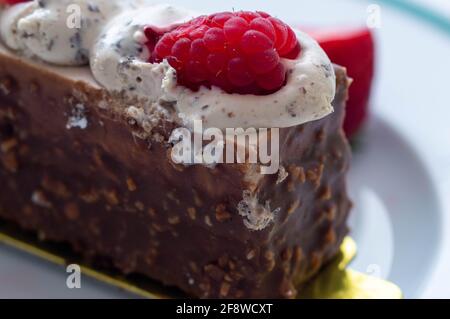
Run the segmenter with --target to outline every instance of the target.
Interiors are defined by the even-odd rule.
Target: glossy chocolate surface
[[[335,112],[322,120],[280,130],[280,160],[288,175],[281,183],[277,175],[269,175],[255,182],[248,180],[251,166],[225,164],[210,168],[198,165],[187,167],[173,164],[169,155],[171,145],[166,141],[175,125],[171,120],[161,118],[151,138],[144,138],[135,123],[119,112],[100,108],[106,93],[97,87],[50,72],[42,68],[0,54],[0,179],[2,183],[0,195],[0,217],[39,234],[42,240],[68,243],[76,251],[92,262],[113,267],[126,274],[138,273],[183,290],[190,296],[204,298],[220,297],[225,298],[294,298],[298,287],[316,273],[335,256],[347,231],[346,221],[351,205],[347,196],[345,179],[350,159],[350,149],[342,129],[349,82],[343,69],[337,66],[337,95],[334,102]],[[246,189],[263,205],[269,201],[272,208],[280,208],[273,222],[263,230],[255,231],[247,228],[237,210]],[[87,120],[85,129],[67,126],[73,116]]]

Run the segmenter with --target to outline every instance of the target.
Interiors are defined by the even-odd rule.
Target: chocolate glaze
[[[40,67],[0,54],[0,178],[2,185],[0,196],[0,217],[38,234],[41,240],[67,243],[89,261],[101,260],[125,274],[138,273],[183,290],[190,296],[204,298],[294,298],[297,289],[334,256],[348,231],[346,221],[351,204],[347,196],[345,179],[350,157],[350,150],[342,129],[348,85],[345,69],[336,66],[337,94],[334,104],[335,113],[319,121],[280,130],[280,163],[289,175],[280,182],[278,175],[268,175],[253,183],[248,177],[252,169],[250,165],[219,165],[213,168],[196,165],[188,167],[174,165],[169,158],[170,146],[166,141],[175,125],[170,119],[161,118],[151,137],[144,137],[143,130],[115,109],[106,110],[98,107],[106,100],[113,101],[103,90],[79,81],[74,81]],[[263,205],[268,201],[272,208],[280,208],[273,222],[263,230],[253,231],[247,228],[236,209],[246,189]],[[87,129],[67,128],[68,118],[76,114],[87,119]]]

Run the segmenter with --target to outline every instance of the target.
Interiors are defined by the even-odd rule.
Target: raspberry
[[[2,3],[12,5],[24,2],[28,2],[31,0],[0,0],[0,4]]]
[[[230,93],[265,95],[278,91],[286,82],[286,70],[280,58],[294,59],[300,55],[301,48],[294,31],[283,22],[263,12],[243,12],[224,12],[211,15],[198,17],[163,34],[157,34],[150,26],[144,30],[148,40],[147,45],[152,54],[149,62],[160,62],[165,59],[176,69],[178,82],[183,85],[193,90],[198,90],[201,85],[208,87],[217,86]]]

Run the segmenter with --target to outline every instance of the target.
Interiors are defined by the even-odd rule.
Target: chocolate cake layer
[[[282,167],[278,175],[258,175],[251,164],[218,165],[214,168],[197,165],[187,167],[173,164],[169,155],[172,145],[166,141],[175,125],[170,119],[158,117],[150,132],[135,121],[119,112],[121,102],[94,85],[56,73],[38,64],[30,63],[7,54],[0,54],[0,178],[2,185],[0,196],[0,217],[38,234],[42,240],[68,243],[89,261],[102,260],[125,274],[138,273],[179,288],[191,296],[203,298],[294,298],[297,289],[335,255],[347,231],[346,220],[351,205],[347,196],[345,179],[351,153],[342,129],[348,85],[345,70],[336,66],[337,94],[334,102],[335,112],[322,120],[280,130],[280,159]],[[249,214],[255,217],[266,215],[274,221],[259,230],[249,228]],[[117,106],[105,109],[105,104]]]

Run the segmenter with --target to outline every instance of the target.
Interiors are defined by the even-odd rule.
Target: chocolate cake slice
[[[167,141],[175,123],[160,117],[151,137],[139,139],[144,131],[134,120],[101,106],[108,101],[119,104],[103,90],[88,80],[88,74],[67,76],[68,70],[61,71],[16,57],[2,50],[0,54],[0,177],[3,186],[0,195],[0,216],[38,234],[44,240],[70,243],[74,250],[91,259],[101,256],[124,273],[141,273],[169,285],[177,286],[192,296],[201,297],[259,298],[264,297],[294,297],[298,286],[310,278],[335,255],[347,231],[346,220],[350,206],[346,191],[345,177],[349,164],[350,150],[342,129],[348,85],[345,70],[336,66],[337,94],[334,103],[335,112],[322,120],[280,130],[280,161],[282,169],[278,175],[256,175],[250,164],[220,165],[215,167],[174,165],[169,156],[171,145]],[[262,229],[248,222],[251,214],[269,216],[272,222]]]
[[[0,218],[37,234],[42,241],[65,243],[92,264],[99,261],[125,274],[139,274],[180,289],[189,296],[204,298],[295,298],[297,290],[335,256],[347,231],[346,221],[351,205],[347,196],[345,180],[350,158],[350,150],[342,129],[349,82],[344,69],[331,63],[321,48],[311,38],[262,12],[230,12],[192,18],[192,13],[166,5],[150,5],[145,0],[78,1],[83,18],[79,28],[66,26],[66,0],[58,1],[33,1],[6,7],[0,17],[2,39],[8,48],[0,47]],[[269,133],[270,145],[279,141],[279,170],[274,174],[263,174],[258,163],[181,164],[174,160],[174,133],[179,129],[191,130],[197,119],[220,132],[229,128],[279,128],[279,140]]]

